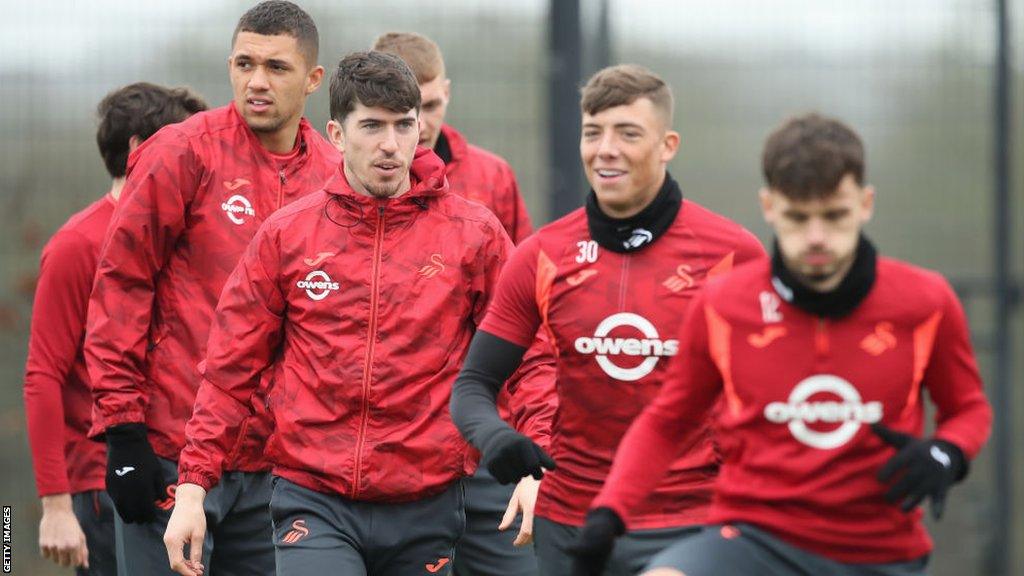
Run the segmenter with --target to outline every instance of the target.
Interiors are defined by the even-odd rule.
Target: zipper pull
[[[286,183],[286,179],[285,172],[282,168],[279,172],[279,176],[280,184],[283,185]]]

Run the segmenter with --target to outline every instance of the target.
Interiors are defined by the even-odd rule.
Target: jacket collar
[[[851,313],[869,294],[876,280],[877,254],[871,242],[862,234],[859,239],[854,261],[850,269],[837,287],[828,292],[817,292],[803,285],[800,281],[785,265],[776,239],[773,246],[772,265],[772,285],[777,294],[785,301],[813,315],[834,319],[841,318]]]
[[[666,172],[663,184],[655,198],[639,214],[623,219],[616,219],[605,214],[598,205],[595,192],[591,189],[586,200],[585,211],[590,235],[601,247],[617,253],[626,253],[640,250],[658,240],[669,228],[676,218],[682,206],[683,197],[677,182]]]
[[[450,125],[443,124],[441,130],[435,150],[445,163],[446,167],[446,172],[450,173],[452,168],[467,157],[469,150],[469,146],[467,141],[463,135]]]

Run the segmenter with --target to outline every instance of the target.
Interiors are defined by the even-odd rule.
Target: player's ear
[[[861,196],[860,201],[863,212],[862,222],[869,222],[873,216],[875,196],[875,190],[873,186],[867,185],[861,191]]]
[[[326,129],[329,141],[339,152],[344,153],[345,143],[345,136],[343,128],[340,122],[332,119],[327,124]]]
[[[663,151],[661,160],[666,163],[670,162],[676,154],[681,140],[679,133],[673,130],[667,130],[663,138]]]
[[[317,65],[311,69],[307,77],[307,83],[305,93],[308,96],[317,90],[321,85],[325,71],[323,66]]]
[[[761,187],[758,192],[758,195],[763,217],[766,223],[772,224],[773,216],[772,210],[774,206],[774,195],[770,189],[766,187]]]

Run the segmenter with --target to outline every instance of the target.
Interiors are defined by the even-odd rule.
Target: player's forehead
[[[404,112],[397,112],[381,106],[368,106],[357,100],[351,112],[347,115],[347,120],[357,123],[370,121],[385,122],[397,122],[406,119],[416,119],[418,111],[414,108]]]
[[[609,107],[591,114],[584,110],[582,120],[584,127],[588,126],[605,128],[610,127],[625,127],[632,126],[653,129],[661,125],[661,119],[652,101],[645,97],[640,97],[627,104]]]
[[[847,176],[841,181],[839,186],[828,194],[806,198],[794,198],[779,191],[772,191],[776,195],[779,209],[786,212],[795,212],[805,214],[821,214],[838,210],[846,210],[858,205],[862,192],[862,188],[856,185],[851,176]]]
[[[296,38],[287,34],[267,35],[252,32],[240,31],[236,37],[232,50],[232,58],[238,59],[242,58],[258,62],[270,60],[278,60],[295,63],[303,58]]]

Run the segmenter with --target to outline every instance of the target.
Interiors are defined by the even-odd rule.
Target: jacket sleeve
[[[112,425],[145,422],[145,410],[149,400],[146,392],[144,363],[152,329],[152,311],[157,281],[185,227],[185,210],[193,197],[200,178],[200,164],[185,137],[172,127],[163,129],[137,149],[130,158],[127,179],[102,248],[89,305],[85,351],[94,399],[92,435],[96,436]]]
[[[518,431],[530,438],[545,450],[549,449],[552,424],[558,405],[557,390],[555,386],[556,368],[554,350],[549,338],[544,330],[539,330],[533,344],[526,352],[519,367],[507,383],[510,424]]]
[[[472,280],[473,286],[472,290],[475,299],[472,314],[472,319],[475,327],[479,327],[484,319],[489,305],[495,295],[500,275],[505,264],[513,250],[513,246],[510,239],[498,222],[491,215],[491,220],[482,228],[488,232],[478,254],[478,273],[474,274]]]
[[[252,412],[253,395],[257,393],[263,372],[270,369],[282,341],[283,321],[286,305],[279,281],[279,246],[270,219],[259,230],[224,286],[216,311],[209,338],[202,382],[199,387],[192,415],[186,425],[186,443],[179,460],[179,482],[197,484],[208,489],[219,481],[225,460],[240,436],[242,423]]]
[[[510,278],[524,275],[518,266],[524,261],[517,251],[503,270],[487,263],[485,277],[491,278],[487,287],[490,303],[483,321],[477,320],[478,329],[470,345],[466,360],[454,385],[450,402],[450,410],[454,422],[467,441],[484,452],[488,440],[500,432],[508,432],[511,427],[498,415],[497,400],[502,387],[520,365],[525,351],[532,342],[539,326],[539,320],[531,326],[521,326],[517,339],[511,339],[488,330],[485,326],[499,310],[522,291],[522,280],[513,283]],[[505,233],[500,231],[495,237],[504,238],[504,250],[511,250],[511,244]],[[525,296],[532,302],[532,291]]]
[[[47,245],[42,255],[33,308],[24,387],[24,395],[29,441],[31,447],[37,490],[40,496],[70,492],[65,456],[65,419],[63,390],[76,359],[84,336],[87,307],[95,269],[95,258],[90,242],[75,232],[59,231]]]
[[[613,509],[629,526],[629,512],[634,509],[656,488],[676,457],[687,446],[682,441],[693,421],[705,418],[719,397],[722,384],[721,376],[712,359],[708,341],[707,304],[703,293],[692,302],[681,328],[680,353],[671,358],[665,383],[657,396],[632,424],[618,446],[610,473],[601,491],[592,504],[591,508],[606,507]]]
[[[991,431],[992,419],[991,407],[984,394],[969,336],[968,326],[961,305],[951,287],[944,280],[945,305],[938,323],[933,349],[922,381],[937,408],[935,437],[949,442],[960,448],[968,459],[973,459],[987,440]]]

